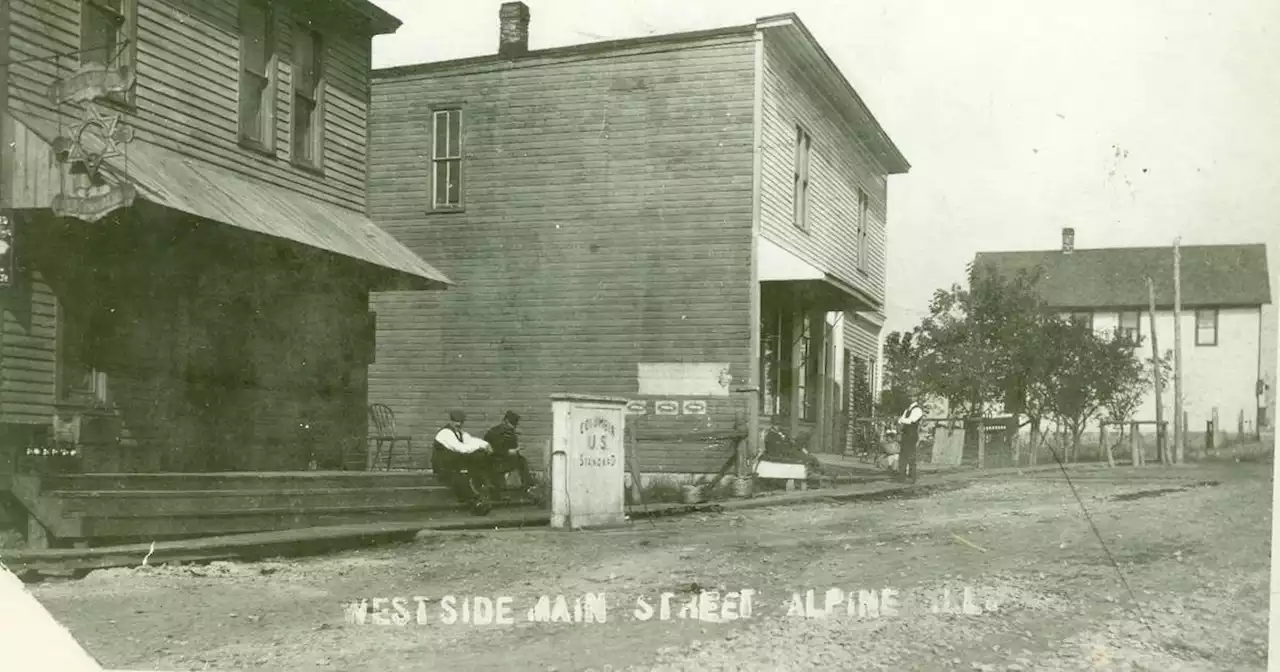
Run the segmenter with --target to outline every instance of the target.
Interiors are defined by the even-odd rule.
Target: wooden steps
[[[170,473],[109,473],[45,476],[41,477],[42,489],[50,491],[165,490],[276,490],[295,487],[300,488],[410,487],[436,483],[431,471],[342,472],[306,471],[302,472],[237,472],[192,474]]]
[[[429,485],[414,487],[360,488],[329,488],[273,490],[150,490],[78,491],[56,490],[44,494],[61,499],[64,512],[81,512],[93,517],[116,516],[120,517],[215,515],[225,512],[264,511],[334,510],[421,505],[425,502],[448,500],[450,493],[444,486]]]
[[[286,472],[203,474],[99,474],[14,477],[13,494],[39,523],[54,548],[71,545],[97,546],[137,541],[176,539],[375,523],[422,523],[459,512],[459,506],[450,490],[437,482],[429,471],[398,472]]]

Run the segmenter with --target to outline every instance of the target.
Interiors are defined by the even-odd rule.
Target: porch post
[[[803,351],[801,347],[801,338],[804,334],[806,313],[801,307],[792,311],[793,326],[791,336],[791,360],[790,364],[791,372],[790,416],[788,431],[789,436],[794,439],[800,431],[800,419],[804,406],[802,397],[795,383],[804,373],[804,362]],[[806,379],[804,387],[806,394],[812,382]]]
[[[827,355],[827,324],[825,311],[810,309],[810,322],[818,328],[811,330],[810,358],[814,356],[816,348],[817,362],[817,378],[814,382],[817,394],[814,405],[815,414],[814,421],[814,430],[809,446],[814,450],[825,451],[827,436],[826,422],[828,415],[826,405],[829,397],[827,389],[827,367],[829,362]]]

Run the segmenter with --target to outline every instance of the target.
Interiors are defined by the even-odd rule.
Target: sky
[[[537,48],[743,24],[770,15],[794,11],[821,43],[911,163],[910,173],[889,178],[886,330],[909,329],[925,315],[932,292],[963,280],[965,265],[977,251],[1057,248],[1063,226],[1076,228],[1076,248],[1163,245],[1267,242],[1273,277],[1280,266],[1280,2],[1272,0],[1076,0],[1068,4],[1012,0],[525,0],[530,9],[530,47]],[[405,23],[396,35],[374,38],[374,66],[382,67],[495,53],[500,0],[447,3],[424,0],[374,0]]]

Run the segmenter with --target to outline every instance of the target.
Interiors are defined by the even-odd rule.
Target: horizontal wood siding
[[[188,218],[169,218],[152,209],[137,217],[121,217],[110,230],[47,218],[32,222],[27,256],[44,272],[68,320],[93,323],[95,367],[106,374],[109,403],[123,423],[123,445],[86,448],[86,469],[104,471],[302,470],[312,458],[323,468],[338,468],[338,454],[362,449],[367,403],[362,331],[367,323],[368,300],[360,278],[348,275],[324,253],[267,239],[251,245],[233,228],[200,226]],[[53,352],[42,342],[40,371],[53,371]],[[6,332],[5,372],[11,362]],[[37,323],[47,326],[51,343],[52,317]],[[95,258],[127,261],[90,263]]]
[[[363,212],[365,208],[366,117],[371,39],[321,24],[325,45],[326,86],[324,176],[295,167],[290,163],[292,29],[296,22],[307,17],[277,2],[277,58],[276,157],[269,157],[238,146],[238,104],[239,34],[237,0],[138,0],[138,24],[136,109],[124,116],[127,123],[135,129],[137,141],[163,146],[191,157],[331,203]],[[10,48],[10,105],[16,112],[67,125],[73,122],[71,105],[58,110],[48,98],[48,88],[57,78],[69,76],[78,66],[79,4],[78,0],[12,0],[9,4],[12,18]]]
[[[830,103],[778,42],[769,39],[767,31],[764,46],[761,212],[761,234],[810,263],[883,301],[885,277],[887,173],[867,150],[856,141],[840,121]],[[794,172],[797,123],[811,136],[809,174],[807,232],[794,225]],[[866,268],[857,269],[857,224],[859,187],[869,196]]]
[[[509,408],[521,412],[524,441],[537,459],[551,430],[550,395],[557,392],[599,393],[636,398],[638,362],[728,363],[735,380],[746,381],[749,352],[753,70],[752,43],[748,36],[623,50],[582,58],[540,58],[374,80],[371,122],[370,212],[382,226],[461,285],[443,293],[390,293],[373,297],[378,317],[377,360],[370,370],[370,399],[391,405],[402,429],[413,435],[417,463],[424,463],[433,435],[453,407],[470,411],[470,430],[481,433]],[[741,399],[710,399],[710,416],[649,417],[640,422],[644,471],[704,471],[719,467],[729,449],[668,440],[711,423],[720,428],[735,422]],[[431,106],[460,102],[464,121],[464,214],[428,214]]]
[[[53,409],[56,369],[56,298],[39,273],[32,273],[30,282],[19,284],[2,294],[3,308],[0,324],[3,332],[0,336],[0,423],[49,424]]]
[[[878,362],[880,327],[853,313],[845,313],[843,335],[844,340],[842,347],[848,349],[851,357],[865,361],[867,365],[868,386],[874,386],[875,371],[879,369],[882,363]],[[855,387],[857,381],[847,380],[844,393],[848,398],[848,408],[854,408],[854,395],[858,393]],[[846,434],[846,451],[853,449],[855,436],[852,431]],[[852,371],[852,364],[846,361],[847,371]]]

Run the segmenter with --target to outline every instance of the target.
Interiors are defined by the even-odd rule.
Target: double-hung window
[[[865,272],[868,259],[868,197],[865,191],[859,189],[857,193],[858,200],[857,229],[857,269]]]
[[[433,137],[432,158],[432,204],[434,210],[457,210],[463,208],[462,137],[462,110],[456,107],[435,109],[432,114]]]
[[[1118,317],[1118,331],[1120,336],[1130,341],[1136,342],[1141,337],[1140,320],[1140,311],[1121,311]]]
[[[318,170],[323,165],[324,101],[323,59],[324,45],[321,35],[305,26],[298,26],[294,37],[292,123],[292,154],[294,162]]]
[[[1195,311],[1196,346],[1218,346],[1219,314],[1217,309],[1201,309]]]
[[[808,194],[811,139],[807,132],[801,127],[797,125],[794,167],[794,225],[803,230],[808,230]]]

